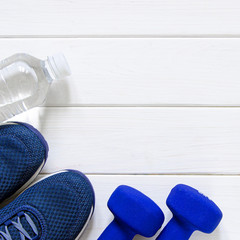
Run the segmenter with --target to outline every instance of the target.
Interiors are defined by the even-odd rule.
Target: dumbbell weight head
[[[108,207],[115,217],[113,221],[106,229],[98,239],[99,240],[129,240],[133,239],[136,234],[141,235],[145,237],[150,237],[154,236],[161,227],[164,220],[164,216],[162,211],[152,200],[142,193],[137,190],[133,188],[128,186],[122,185],[117,188],[113,193],[110,198],[108,202]]]
[[[197,230],[206,233],[212,233],[221,221],[223,215],[221,211],[216,204],[207,197],[200,193],[195,189],[186,185],[180,184],[173,188],[167,200],[167,205],[173,214],[173,218],[171,220],[163,230],[157,240],[185,240],[189,239],[193,232]]]

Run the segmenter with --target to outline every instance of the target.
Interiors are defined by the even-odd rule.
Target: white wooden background
[[[198,233],[193,234],[192,240],[234,240],[239,238],[240,232],[240,72],[240,4],[239,0],[99,0],[9,0],[1,2],[0,15],[0,45],[1,59],[17,52],[26,52],[40,58],[60,51],[64,52],[71,66],[73,74],[67,79],[54,83],[51,89],[45,106],[21,115],[15,119],[30,122],[42,132],[50,144],[50,152],[48,162],[43,172],[45,174],[65,168],[74,168],[87,173],[96,190],[96,210],[93,220],[82,238],[84,240],[95,240],[113,217],[106,207],[107,200],[114,189],[121,184],[127,184],[137,188],[153,198],[164,209],[167,220],[172,216],[165,204],[166,198],[172,187],[179,183],[189,184],[210,196],[221,208],[225,216],[218,229],[211,236]],[[141,236],[135,240],[143,240]]]

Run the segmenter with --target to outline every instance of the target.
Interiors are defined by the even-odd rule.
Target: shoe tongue
[[[24,214],[21,214],[20,217],[20,221],[22,225],[22,227],[30,236],[32,238],[36,236],[35,231],[34,233],[33,229],[27,220]],[[20,231],[12,224],[11,223],[8,227],[8,230],[13,240],[21,240],[20,233]],[[38,220],[35,215],[34,216],[31,212],[25,211],[23,212],[28,215],[31,219],[35,225],[39,236],[41,235],[41,229],[40,224]],[[18,216],[14,216],[13,218],[9,219],[11,222],[15,222],[18,223]],[[4,225],[3,224],[0,228],[0,230],[6,233],[6,230]]]

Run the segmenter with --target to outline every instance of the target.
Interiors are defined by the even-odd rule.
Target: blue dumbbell
[[[108,207],[115,217],[111,224],[108,226],[98,239],[99,240],[129,240],[133,239],[135,235],[139,234],[145,237],[150,237],[154,236],[161,227],[164,221],[164,216],[162,210],[157,206],[158,205],[145,195],[137,190],[128,186],[122,185],[117,188],[113,193],[110,198],[108,202]]]
[[[212,233],[221,221],[223,215],[221,211],[215,203],[199,192],[195,189],[183,184],[179,184],[173,188],[167,200],[167,205],[172,212],[174,216],[163,230],[157,239],[158,240],[185,240],[189,239],[194,231],[198,230],[205,233]]]

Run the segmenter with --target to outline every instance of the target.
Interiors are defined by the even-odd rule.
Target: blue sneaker
[[[17,195],[29,185],[39,173],[43,167],[47,158],[48,150],[48,146],[42,135],[34,128],[30,124],[10,122],[10,123],[0,124],[0,202],[7,201]]]
[[[7,206],[0,210],[0,240],[22,240],[26,239],[33,240],[74,240],[79,239],[90,219],[93,213],[94,207],[94,192],[91,184],[87,177],[78,171],[70,170],[66,170],[52,175],[36,183],[26,190],[17,198]]]

